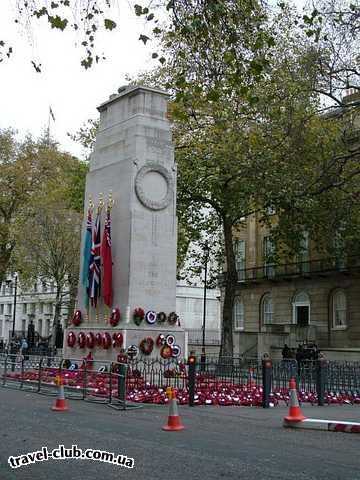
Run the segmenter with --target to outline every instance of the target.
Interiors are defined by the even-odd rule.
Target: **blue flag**
[[[89,294],[88,296],[89,288],[89,271],[91,255],[92,239],[92,216],[91,211],[89,208],[88,213],[86,230],[83,249],[83,258],[82,281],[83,286],[84,284],[85,294],[85,305],[88,305],[89,299]]]

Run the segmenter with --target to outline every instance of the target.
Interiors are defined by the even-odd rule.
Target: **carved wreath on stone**
[[[143,205],[152,210],[161,210],[167,207],[171,201],[172,197],[173,197],[174,185],[173,179],[170,173],[164,166],[157,164],[147,164],[141,167],[136,176],[135,181],[135,190],[138,198]],[[144,190],[143,185],[143,178],[150,172],[156,172],[160,174],[165,180],[167,185],[167,192],[165,196],[160,200],[153,200],[149,198]]]

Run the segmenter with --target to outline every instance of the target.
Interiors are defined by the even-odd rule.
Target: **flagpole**
[[[94,209],[94,205],[91,194],[90,196],[89,194],[88,209],[88,213],[91,212],[91,218]],[[88,294],[88,292],[86,292],[87,294],[87,300],[86,304],[87,308],[87,316],[89,322],[90,320],[90,302]],[[92,228],[91,230],[91,240],[92,238]],[[88,272],[89,266],[87,266],[87,272]],[[93,224],[93,219],[91,223]],[[85,268],[85,265],[82,267]],[[88,275],[88,273],[86,274]]]
[[[99,278],[99,287],[98,296],[96,304],[96,323],[99,323],[99,304],[101,297],[101,273],[102,269],[100,267]],[[99,195],[99,201],[97,210],[97,214],[100,216],[102,210],[104,205],[103,196],[103,195],[101,192]],[[104,316],[103,310],[102,308],[102,313]],[[101,239],[101,235],[100,233],[100,237]],[[100,261],[101,263],[101,258]]]

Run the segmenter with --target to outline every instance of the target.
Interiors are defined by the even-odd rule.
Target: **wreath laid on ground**
[[[67,345],[71,348],[75,346],[76,340],[76,336],[74,332],[69,332],[67,338]]]
[[[110,334],[107,332],[106,332],[102,334],[102,347],[105,349],[109,349],[112,343],[112,340]]]
[[[84,332],[80,332],[78,335],[78,343],[80,348],[85,348],[86,342],[86,336]]]
[[[166,322],[167,316],[165,312],[159,312],[157,315],[157,321],[158,323],[162,323]]]
[[[181,349],[180,346],[176,345],[173,345],[172,348],[172,357],[177,358],[179,357],[181,353]]]
[[[160,353],[160,354],[162,358],[167,359],[171,357],[172,355],[172,348],[170,346],[166,345],[165,345],[161,348]]]
[[[151,325],[155,323],[157,319],[157,313],[155,311],[151,311],[151,310],[147,312],[145,316],[146,321]]]
[[[81,324],[82,320],[82,314],[80,310],[76,310],[74,313],[72,320],[73,325],[78,326]]]
[[[128,360],[128,356],[124,349],[121,349],[120,353],[117,356],[117,363],[126,364],[127,364]]]
[[[150,337],[145,337],[140,343],[139,348],[141,352],[145,355],[149,355],[152,353],[154,345],[154,340]]]
[[[177,316],[176,312],[171,312],[168,317],[168,321],[170,325],[175,325],[178,321],[178,314]]]
[[[113,337],[113,347],[122,347],[123,343],[123,337],[122,333],[118,332],[116,333],[114,333],[112,339]]]
[[[121,318],[121,316],[120,309],[117,307],[113,309],[110,315],[109,321],[111,325],[112,326],[116,326],[119,322]]]
[[[145,316],[145,313],[143,309],[139,307],[134,309],[133,316],[134,323],[139,326],[143,320]]]
[[[130,359],[132,359],[136,358],[139,352],[139,348],[135,345],[130,345],[127,350],[127,354]]]
[[[87,347],[91,349],[94,348],[95,344],[95,337],[93,333],[92,332],[88,332],[86,335],[86,343]]]

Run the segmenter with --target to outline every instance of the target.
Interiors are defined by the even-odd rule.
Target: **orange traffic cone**
[[[167,424],[162,427],[163,430],[168,431],[179,431],[185,428],[182,423],[180,417],[178,413],[178,409],[176,395],[175,391],[172,388],[167,390],[167,393],[169,397],[169,411],[168,420]]]
[[[284,419],[284,421],[289,422],[299,422],[305,420],[306,418],[302,413],[301,409],[300,408],[297,396],[296,383],[294,378],[291,378],[289,387],[290,391],[290,403],[289,414]]]
[[[67,403],[65,399],[64,392],[63,381],[61,376],[56,376],[55,382],[58,386],[58,396],[54,404],[51,408],[54,411],[67,411],[68,409]]]

